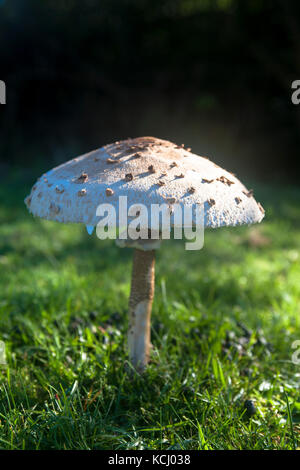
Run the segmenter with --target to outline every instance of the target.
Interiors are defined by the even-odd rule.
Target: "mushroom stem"
[[[155,250],[143,251],[136,248],[134,252],[130,297],[129,302],[129,319],[128,342],[130,360],[134,368],[139,372],[143,372],[149,360],[150,346],[150,325],[152,304],[154,295],[155,258]]]

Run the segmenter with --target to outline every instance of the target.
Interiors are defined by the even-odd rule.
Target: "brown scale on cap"
[[[36,186],[37,185],[33,186],[32,191],[35,191],[36,190]]]
[[[186,176],[182,173],[178,175],[176,175],[176,178],[183,178]]]
[[[111,158],[107,158],[106,162],[109,164],[113,164],[117,163],[117,161]]]
[[[50,211],[56,214],[58,214],[60,211],[61,210],[59,206],[53,203],[50,203],[49,210],[50,208]]]
[[[223,183],[223,184],[227,184],[228,186],[232,186],[230,185],[234,184],[234,182],[230,180],[226,177],[224,176],[220,176],[222,177],[217,178],[217,181],[219,181]]]
[[[191,194],[195,193],[196,189],[194,187],[190,187],[189,189],[188,187],[188,192]]]
[[[148,167],[148,171],[151,173],[155,173],[156,171],[153,165],[151,165]]]
[[[209,184],[213,182],[214,180],[215,179],[207,180],[209,179],[202,178],[202,183],[208,183]]]
[[[128,181],[132,181],[133,180],[133,176],[132,173],[129,173],[125,175],[125,180]]]
[[[176,202],[176,198],[172,197],[168,198],[165,198],[166,202],[168,202],[170,204],[174,204]]]
[[[165,182],[161,180],[159,180],[157,184],[160,186],[166,185],[165,184]]]
[[[44,183],[45,181],[47,184],[48,180],[45,176],[43,179],[44,179]]]
[[[176,162],[172,162],[170,165],[170,168],[177,167],[178,166]]]
[[[111,188],[107,188],[105,192],[106,194],[106,196],[111,196],[115,193],[114,192]]]
[[[99,157],[94,157],[94,161],[96,162],[100,160]]]
[[[28,206],[30,206],[31,202],[31,197],[30,196],[26,198],[25,201]]]
[[[87,191],[87,190],[83,188],[84,189],[79,190],[77,194],[81,197],[86,195]]]
[[[49,183],[48,185],[49,189],[53,184],[51,183]]]
[[[136,153],[132,156],[135,158],[141,158],[142,156],[143,155],[139,152]]]
[[[242,199],[239,197],[235,197],[235,201],[238,205],[239,204],[242,202]]]
[[[249,192],[243,191],[243,192],[248,198],[253,197],[253,193],[254,193],[252,189],[248,191]]]
[[[42,192],[39,192],[37,196],[39,199],[42,197]]]
[[[80,176],[77,178],[76,183],[85,183],[87,182],[89,178],[87,173],[83,172],[82,172]]]
[[[131,145],[133,146],[129,146],[126,150],[126,153],[131,153],[141,151],[145,149],[146,148],[142,145]]]
[[[212,199],[207,200],[207,203],[211,206],[215,205],[216,204],[215,200],[211,198]]]
[[[131,148],[135,151],[141,151],[145,149],[146,147],[147,146],[139,145],[135,145]]]
[[[62,194],[64,192],[64,188],[59,188],[57,185],[55,189],[55,190],[58,194]]]
[[[258,204],[257,202],[260,211],[264,214],[265,214],[265,210],[264,209],[260,203],[259,201]]]

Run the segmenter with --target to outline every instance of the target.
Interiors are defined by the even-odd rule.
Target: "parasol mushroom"
[[[175,203],[182,207],[201,204],[204,208],[204,227],[234,226],[259,222],[264,218],[264,211],[261,205],[255,201],[252,191],[248,191],[236,177],[204,157],[198,156],[173,143],[152,137],[142,137],[113,143],[69,161],[49,171],[38,180],[25,200],[27,207],[34,216],[65,223],[84,223],[90,234],[99,221],[97,209],[100,204],[110,203],[118,212],[120,208],[121,196],[127,196],[128,207],[141,204],[150,209],[153,204]],[[155,253],[160,245],[159,237],[131,239],[118,236],[117,244],[121,247],[133,247],[134,251],[130,298],[129,303],[129,320],[128,341],[130,361],[135,369],[142,372],[149,361],[150,345],[150,321],[154,290]],[[116,227],[123,230],[117,219]]]

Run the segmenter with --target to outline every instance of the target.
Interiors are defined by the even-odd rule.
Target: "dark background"
[[[264,181],[298,181],[300,166],[299,151],[300,107],[291,103],[291,82],[300,78],[300,1],[278,0],[0,0],[0,79],[7,83],[7,105],[0,105],[0,158],[2,175],[14,168],[40,168],[47,170],[60,162],[118,139],[144,135],[152,135],[191,146],[194,152],[211,157],[214,161],[239,174]]]

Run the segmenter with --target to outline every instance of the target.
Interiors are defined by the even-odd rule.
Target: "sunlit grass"
[[[89,237],[83,226],[58,224],[34,219],[27,212],[22,202],[31,183],[18,178],[1,187],[0,226],[0,339],[6,344],[7,366],[0,366],[0,448],[19,449],[290,449],[296,448],[300,429],[299,366],[292,362],[293,341],[300,340],[300,191],[294,188],[258,187],[256,193],[266,209],[266,219],[260,226],[206,231],[204,249],[198,252],[186,252],[182,241],[165,242],[157,256],[156,294],[153,311],[152,332],[153,353],[150,366],[144,377],[130,378],[126,372],[126,328],[132,251],[117,248],[112,241],[100,241],[95,236]],[[245,400],[251,400],[257,409],[253,417],[245,406]],[[290,405],[294,437],[291,432],[286,396]]]

